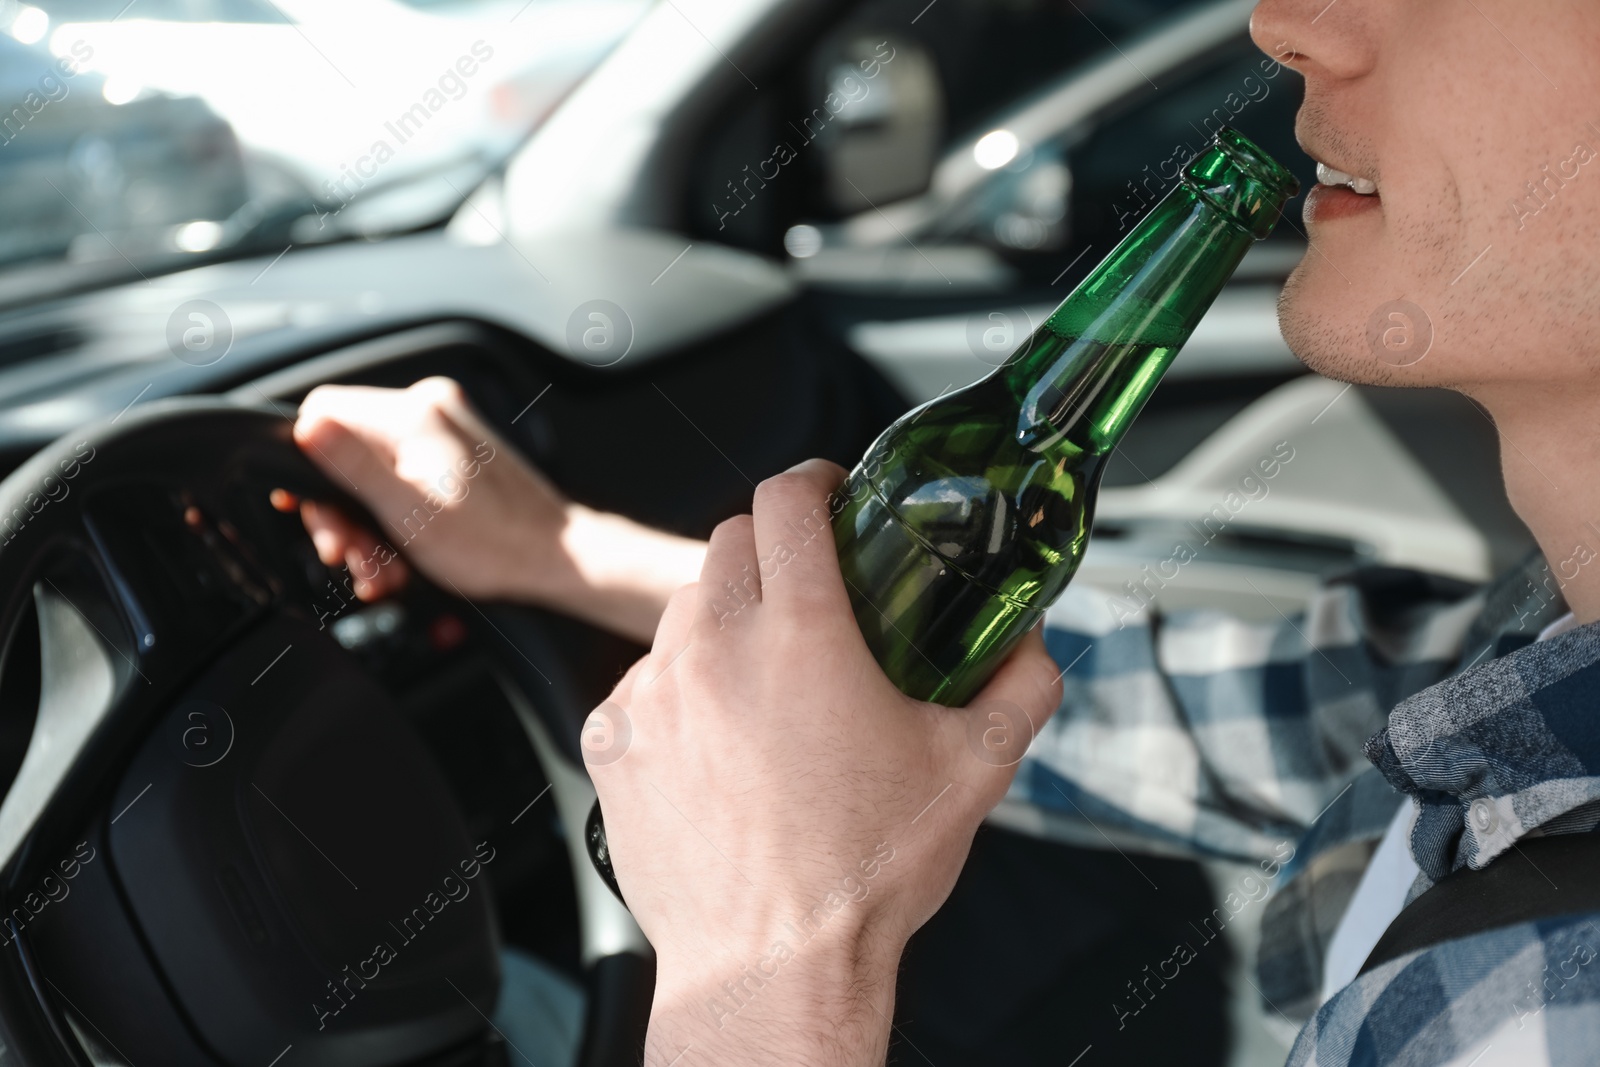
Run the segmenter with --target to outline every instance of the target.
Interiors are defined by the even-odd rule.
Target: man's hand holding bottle
[[[907,698],[880,669],[856,624],[832,539],[816,537],[753,589],[750,580],[797,521],[823,513],[844,471],[814,460],[758,486],[753,513],[723,522],[707,546],[571,503],[474,412],[455,381],[432,377],[403,390],[333,386],[316,388],[303,402],[294,437],[331,479],[348,486],[388,530],[370,531],[330,507],[294,500],[325,564],[349,563],[362,599],[376,600],[404,586],[408,564],[465,597],[525,600],[561,610],[652,644],[596,714],[628,716],[632,739],[625,759],[590,768],[613,830],[612,846],[628,905],[658,952],[658,978],[645,1063],[665,1066],[693,1044],[701,1063],[880,1064],[887,1044],[896,970],[906,941],[949,895],[983,816],[1003,797],[1017,766],[973,750],[972,711]],[[1037,631],[1029,634],[972,705],[1003,707],[1008,722],[1036,732],[1059,701],[1060,679]],[[747,605],[734,615],[717,610],[731,580],[745,590]],[[403,545],[403,555],[375,569],[369,561]],[[729,982],[757,995],[727,998]]]

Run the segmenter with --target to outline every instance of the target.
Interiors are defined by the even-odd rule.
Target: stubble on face
[[[1512,204],[1552,170],[1561,169],[1580,141],[1600,152],[1600,76],[1585,56],[1600,25],[1597,11],[1541,9],[1518,23],[1520,44],[1561,87],[1555,88],[1471,6],[1421,0],[1377,6],[1359,1],[1341,10],[1351,24],[1323,22],[1319,32],[1357,34],[1366,66],[1343,67],[1338,78],[1314,61],[1296,133],[1315,157],[1379,181],[1381,207],[1362,216],[1333,218],[1307,229],[1312,245],[1279,297],[1279,323],[1287,344],[1309,368],[1336,380],[1383,386],[1443,386],[1486,400],[1510,392],[1592,393],[1600,360],[1600,274],[1600,159],[1584,165],[1530,218],[1519,220]],[[1402,299],[1421,310],[1432,344],[1421,361],[1403,365],[1376,343],[1382,309]],[[1317,38],[1309,25],[1300,27],[1312,60],[1355,53],[1315,52]],[[1497,17],[1510,8],[1504,1],[1480,5]]]

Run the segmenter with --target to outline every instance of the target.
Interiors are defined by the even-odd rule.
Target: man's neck
[[[1558,386],[1541,385],[1475,390],[1475,398],[1487,408],[1500,432],[1503,477],[1511,504],[1537,540],[1563,596],[1581,624],[1600,619],[1600,388],[1563,383]]]

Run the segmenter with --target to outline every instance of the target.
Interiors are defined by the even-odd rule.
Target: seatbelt
[[[1525,922],[1584,912],[1600,912],[1600,833],[1582,833],[1524,838],[1481,870],[1462,868],[1447,875],[1404,908],[1386,930],[1360,969],[1360,975],[1405,954],[1449,940]]]

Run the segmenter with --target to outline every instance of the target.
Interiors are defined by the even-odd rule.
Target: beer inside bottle
[[[966,705],[1065,587],[1083,558],[1103,465],[1253,241],[1266,236],[1298,184],[1288,172],[1238,132],[1226,127],[1183,170],[1180,181],[1003,364],[979,382],[916,408],[887,429],[847,479],[834,502],[834,529],[841,565],[859,626],[879,663],[902,690],[916,698],[952,705]]]
[[[1238,132],[1226,127],[1182,169],[1181,180],[998,369],[973,385],[925,404],[891,424],[848,477],[834,500],[834,532],[842,570],[862,634],[888,676],[910,696],[949,705],[966,705],[1069,582],[1084,555],[1101,470],[1182,346],[1254,241],[1267,236],[1298,186],[1291,174]],[[598,804],[586,824],[587,844],[598,873],[617,892]]]

